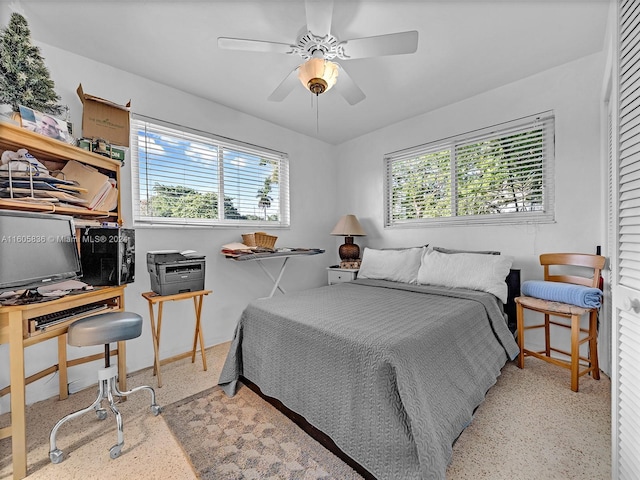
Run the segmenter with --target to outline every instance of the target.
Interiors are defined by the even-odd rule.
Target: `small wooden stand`
[[[203,297],[211,293],[211,290],[200,290],[202,291],[187,292],[163,296],[153,292],[148,292],[141,294],[148,302],[154,350],[154,373],[158,378],[158,387],[162,386],[160,366],[187,357],[191,354],[191,360],[194,364],[196,355],[198,340],[199,342],[203,365],[203,370],[207,371],[206,358],[204,348],[203,335],[201,327],[201,316]],[[191,351],[168,358],[161,361],[159,358],[159,350],[162,321],[163,305],[165,301],[174,301],[188,299],[193,297],[196,318],[194,336],[193,347]],[[158,320],[156,329],[154,310],[153,305],[158,303]]]

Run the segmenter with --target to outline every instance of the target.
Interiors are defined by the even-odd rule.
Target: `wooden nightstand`
[[[357,277],[358,269],[346,269],[327,267],[328,277],[328,284],[330,285],[340,283],[354,281]]]

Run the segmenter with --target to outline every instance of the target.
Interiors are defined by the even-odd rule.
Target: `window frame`
[[[555,223],[554,169],[555,165],[555,115],[551,110],[534,115],[453,136],[386,154],[383,157],[384,169],[384,228],[406,228],[432,226],[504,225],[513,224]],[[542,211],[515,212],[492,214],[460,215],[456,214],[458,181],[456,175],[458,162],[457,151],[461,146],[478,143],[510,134],[514,134],[541,127],[543,132],[542,155]],[[414,160],[421,156],[443,152],[449,148],[450,183],[450,216],[408,219],[402,220],[393,218],[393,169],[394,163]]]
[[[230,227],[237,226],[276,229],[290,227],[289,170],[289,159],[286,153],[217,135],[207,132],[138,114],[132,114],[130,133],[131,155],[131,186],[133,205],[132,217],[134,226],[138,227],[151,226],[178,227]],[[151,126],[150,131],[158,135],[161,130],[177,132],[175,137],[167,136],[173,140],[177,140],[198,142],[216,152],[212,156],[214,165],[210,165],[211,180],[210,185],[215,185],[218,189],[212,191],[217,197],[217,218],[164,217],[144,215],[141,209],[141,181],[149,182],[149,177],[141,173],[139,150],[139,129]],[[257,157],[270,162],[276,162],[278,171],[277,196],[274,200],[277,205],[278,220],[224,218],[226,213],[225,202],[229,195],[225,191],[225,162],[229,162],[229,157],[224,154],[229,151]],[[254,181],[260,177],[257,175],[249,177]],[[170,185],[187,188],[183,185]],[[254,200],[258,203],[258,195]],[[148,138],[146,134],[141,138]],[[204,190],[197,193],[206,193]],[[228,166],[226,172],[230,173]]]

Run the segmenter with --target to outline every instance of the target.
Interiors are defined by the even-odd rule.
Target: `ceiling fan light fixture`
[[[298,76],[303,86],[316,95],[326,92],[334,86],[337,80],[339,69],[337,64],[322,58],[312,58],[300,66]]]

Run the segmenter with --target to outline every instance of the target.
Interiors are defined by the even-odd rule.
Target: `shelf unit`
[[[45,302],[16,306],[0,306],[0,344],[9,343],[10,385],[0,390],[0,397],[11,392],[11,426],[0,428],[0,439],[12,437],[13,479],[20,479],[26,476],[26,432],[25,385],[58,371],[60,399],[66,398],[68,393],[67,378],[67,368],[81,363],[102,359],[102,354],[70,360],[66,357],[66,333],[72,319],[39,330],[34,328],[33,318],[87,304],[101,304],[109,311],[118,311],[124,308],[124,285],[113,287],[99,287],[93,290]],[[0,152],[15,151],[24,148],[52,172],[61,170],[68,161],[74,160],[97,169],[102,173],[116,180],[118,189],[121,189],[120,162],[25,129],[13,124],[0,121]],[[59,205],[55,203],[35,203],[17,199],[0,198],[0,209],[51,213],[74,216],[80,225],[82,220],[103,220],[122,224],[120,194],[118,194],[116,209],[110,212],[91,210],[71,205]],[[54,338],[58,338],[58,363],[25,379],[24,348]],[[120,389],[126,392],[126,359],[125,342],[118,342],[117,352]]]
[[[15,151],[21,148],[26,149],[52,172],[62,169],[67,161],[74,160],[94,167],[116,181],[120,190],[120,162],[60,141],[56,140],[9,123],[0,122],[0,153],[6,150]],[[79,207],[57,205],[53,203],[36,203],[21,201],[17,199],[0,198],[0,208],[5,209],[53,213],[73,216],[77,218],[99,219],[103,217],[106,221],[122,223],[121,215],[120,194],[118,200],[116,209],[110,212],[91,210]]]

